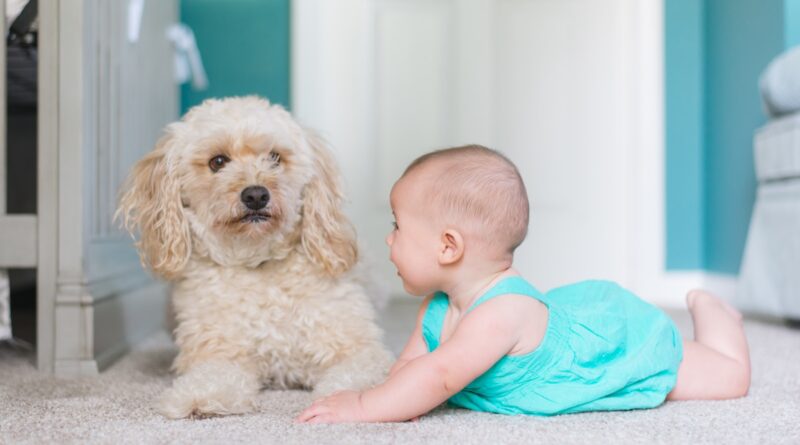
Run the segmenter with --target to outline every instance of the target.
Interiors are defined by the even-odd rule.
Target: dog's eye
[[[209,162],[209,166],[212,172],[217,172],[227,164],[231,160],[227,156],[219,155],[212,158]]]
[[[280,154],[272,150],[269,154],[269,160],[275,164],[280,164],[281,158]]]

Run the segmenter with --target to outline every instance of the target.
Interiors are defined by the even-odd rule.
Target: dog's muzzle
[[[265,208],[269,202],[270,196],[269,191],[264,186],[247,186],[242,192],[240,196],[241,201],[248,209],[256,211]]]

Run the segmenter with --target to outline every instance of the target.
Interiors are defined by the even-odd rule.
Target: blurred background
[[[411,160],[430,150],[469,143],[485,144],[508,155],[521,170],[533,205],[529,237],[517,251],[516,266],[541,290],[588,278],[614,279],[650,301],[666,307],[683,307],[683,294],[692,287],[708,287],[744,309],[800,319],[800,239],[800,124],[799,61],[791,52],[800,42],[800,0],[64,0],[55,5],[43,1],[28,28],[12,29],[28,1],[7,2],[7,153],[2,225],[0,273],[10,276],[10,312],[15,332],[35,343],[37,332],[50,346],[40,349],[39,362],[66,373],[87,373],[120,355],[133,342],[164,322],[152,312],[164,305],[166,290],[142,273],[129,242],[111,223],[117,188],[134,162],[152,148],[163,127],[206,98],[256,94],[287,108],[304,125],[319,131],[330,143],[342,169],[348,195],[347,211],[356,226],[364,255],[379,285],[394,297],[405,298],[383,240],[390,229],[389,189]],[[19,253],[32,249],[39,253],[28,258]],[[784,144],[773,151],[767,140]]]
[[[673,0],[661,1],[449,0],[237,1],[185,0],[181,2],[181,20],[193,28],[211,80],[209,90],[195,93],[187,84],[182,88],[182,110],[209,96],[258,93],[288,107],[302,123],[321,131],[332,144],[347,178],[350,211],[370,259],[394,294],[402,293],[383,242],[390,220],[387,198],[391,185],[412,158],[431,149],[476,142],[502,150],[520,166],[533,201],[530,237],[518,251],[518,266],[542,289],[585,278],[614,278],[661,304],[682,306],[684,289],[696,285],[711,286],[733,298],[756,194],[753,144],[754,132],[768,121],[759,93],[758,78],[772,59],[800,42],[800,6],[796,0]],[[233,48],[249,48],[243,58]]]

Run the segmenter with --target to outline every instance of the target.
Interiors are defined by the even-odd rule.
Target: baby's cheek
[[[392,254],[392,261],[398,268],[399,269],[403,267],[403,266],[407,264],[407,261],[404,256],[402,251],[399,249],[394,249],[394,250]]]

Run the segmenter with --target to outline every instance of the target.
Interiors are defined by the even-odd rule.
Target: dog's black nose
[[[248,186],[242,191],[240,199],[246,207],[252,210],[257,210],[265,208],[270,198],[269,191],[264,186]]]

